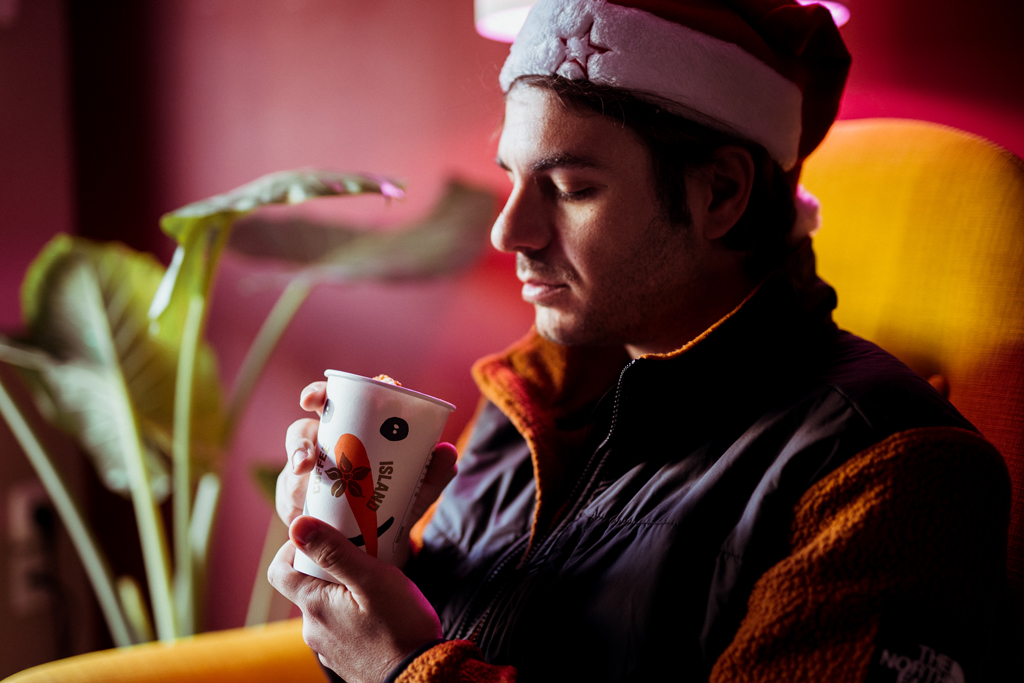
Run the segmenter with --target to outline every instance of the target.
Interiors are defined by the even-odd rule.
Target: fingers
[[[368,572],[372,574],[374,570],[380,563],[359,549],[338,530],[328,524],[310,516],[301,516],[293,520],[289,529],[289,536],[295,547],[304,553],[319,566],[343,584],[361,585],[366,578]]]
[[[429,466],[412,509],[411,514],[411,523],[420,519],[430,506],[438,497],[457,472],[457,451],[451,443],[439,443],[434,448]]]
[[[456,449],[452,444],[444,442],[436,445],[432,453],[432,457],[420,489],[428,488],[428,494],[432,491],[431,501],[438,496],[456,474],[457,470],[456,462],[458,457]]]
[[[275,507],[279,517],[288,525],[295,517],[302,513],[310,473],[315,465],[316,457],[315,443],[318,425],[317,419],[301,419],[290,425],[286,433],[285,448],[288,460],[278,477],[275,498]]]
[[[278,476],[275,493],[275,509],[280,519],[287,525],[304,511],[305,493],[308,486],[308,474],[301,476],[295,476],[286,466]]]
[[[303,614],[303,638],[312,649],[322,655],[321,661],[348,681],[379,681],[410,653],[442,635],[439,619],[430,604],[415,585],[401,571],[374,558],[357,548],[337,530],[311,517],[301,516],[293,522],[290,529],[291,540],[279,550],[268,571],[268,579],[273,586],[301,609]],[[341,582],[336,584],[305,575],[295,570],[293,564],[298,548]]]
[[[289,466],[295,474],[306,474],[312,469],[315,458],[315,445],[319,421],[309,418],[294,421],[287,429],[285,443],[285,449],[289,459]]]
[[[308,384],[302,391],[300,395],[300,406],[307,411],[315,411],[318,415],[322,414],[322,410],[326,400],[326,388],[327,384],[324,380]]]
[[[320,579],[305,574],[294,569],[294,562],[297,550],[293,542],[289,541],[282,545],[268,568],[267,578],[269,583],[279,592],[291,602],[301,607],[310,602],[325,583]]]
[[[278,551],[268,568],[268,573],[267,577],[270,584],[283,595],[294,603],[298,588],[298,581],[303,575],[293,568],[295,553],[295,546],[290,542],[286,542]]]

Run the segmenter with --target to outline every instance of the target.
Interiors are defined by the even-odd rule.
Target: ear
[[[721,147],[715,151],[712,161],[702,169],[707,186],[702,194],[703,205],[699,207],[704,213],[702,227],[704,238],[711,240],[720,239],[731,229],[745,212],[750,196],[755,174],[754,163],[750,152],[742,146],[730,145]]]

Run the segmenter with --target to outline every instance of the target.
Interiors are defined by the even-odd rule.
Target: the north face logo
[[[965,683],[964,673],[958,662],[950,657],[924,645],[918,645],[920,652],[916,659],[887,649],[883,649],[880,656],[879,665],[897,673],[896,683]]]

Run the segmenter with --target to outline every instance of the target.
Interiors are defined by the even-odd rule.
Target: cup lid
[[[346,372],[328,369],[324,374],[328,377],[334,376],[350,380],[369,383],[390,390],[396,391],[412,397],[422,399],[438,405],[452,411],[456,409],[455,405],[434,397],[401,386],[397,386],[386,382]]]

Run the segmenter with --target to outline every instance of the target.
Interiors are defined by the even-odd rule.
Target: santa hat
[[[526,75],[556,75],[651,94],[677,114],[717,130],[760,144],[783,169],[798,174],[800,162],[819,144],[835,118],[851,60],[828,10],[820,5],[801,6],[793,0],[540,0],[530,13],[499,76],[502,88],[506,93],[516,78]]]

